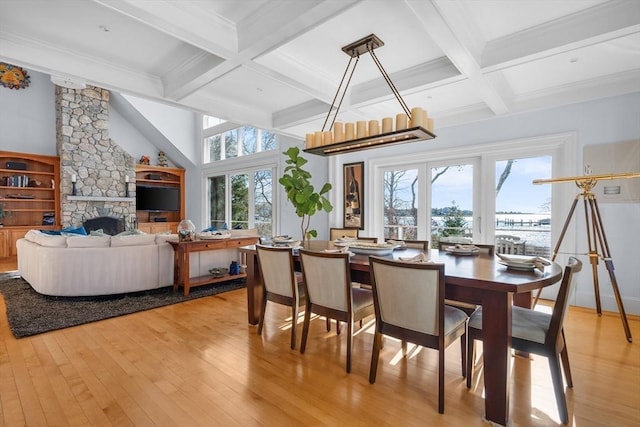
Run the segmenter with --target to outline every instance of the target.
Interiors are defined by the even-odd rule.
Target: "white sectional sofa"
[[[136,234],[124,236],[87,236],[49,235],[36,230],[30,230],[23,239],[17,240],[18,264],[18,272],[38,293],[54,296],[75,296],[106,295],[146,290],[173,285],[173,250],[167,241],[171,239],[177,240],[177,234]],[[208,252],[194,253],[190,254],[190,276],[206,275],[211,267],[228,266],[232,260],[238,260],[238,249],[229,249]],[[238,230],[246,234],[247,230]]]

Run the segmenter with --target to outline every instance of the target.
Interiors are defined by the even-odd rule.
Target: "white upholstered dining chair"
[[[347,352],[346,369],[347,373],[351,373],[351,364],[353,341],[353,323],[373,315],[374,311],[372,294],[371,290],[353,286],[350,277],[349,253],[332,253],[316,252],[300,249],[300,256],[301,264],[304,280],[304,285],[307,298],[300,351],[305,353],[310,324],[311,312],[328,318],[347,323]]]
[[[273,302],[291,307],[291,349],[295,349],[296,343],[297,322],[299,314],[299,307],[307,302],[302,281],[302,275],[294,270],[294,265],[291,247],[271,247],[256,245],[258,263],[264,287],[257,334],[262,335],[264,324],[267,301]]]
[[[445,281],[444,264],[409,262],[398,261],[371,256],[370,261],[376,323],[369,379],[370,384],[375,382],[383,335],[387,335],[403,341],[438,350],[439,355],[438,370],[438,413],[444,413],[444,378],[445,348],[459,338],[462,342],[466,342],[466,328],[468,317],[466,313],[461,310],[444,304]]]
[[[560,418],[563,424],[568,424],[568,413],[562,376],[561,361],[568,388],[573,387],[568,355],[563,328],[563,323],[567,307],[570,288],[573,274],[581,270],[583,263],[574,257],[570,257],[564,273],[555,303],[551,314],[516,306],[512,307],[512,348],[519,351],[541,355],[548,358],[554,390]],[[470,316],[468,331],[467,370],[467,387],[471,388],[473,367],[475,359],[474,350],[474,340],[482,340],[482,307]]]

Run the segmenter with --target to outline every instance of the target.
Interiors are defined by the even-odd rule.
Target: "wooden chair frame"
[[[549,361],[554,391],[560,417],[563,424],[568,424],[568,412],[562,376],[561,363],[564,371],[566,381],[569,388],[573,386],[567,348],[563,328],[563,324],[568,304],[569,293],[573,274],[580,271],[583,263],[574,257],[570,257],[564,273],[543,343],[516,336],[513,336],[511,344],[513,349],[524,352],[531,353],[547,357]],[[482,340],[483,331],[470,325],[468,329],[467,366],[467,388],[471,387],[472,372],[474,359],[475,340]],[[512,317],[525,315],[533,310],[514,306]],[[472,316],[481,316],[482,311],[480,310]]]
[[[369,378],[369,382],[373,384],[376,379],[379,356],[382,345],[382,335],[388,335],[403,341],[403,349],[406,341],[422,346],[438,350],[439,355],[438,370],[438,413],[444,413],[444,375],[445,349],[460,337],[462,343],[466,342],[466,320],[448,333],[444,333],[445,323],[445,306],[444,302],[445,286],[445,273],[444,264],[422,263],[409,263],[371,256],[370,259],[374,306],[376,318],[376,324]],[[385,266],[406,269],[434,270],[438,272],[437,296],[438,312],[438,330],[437,335],[433,335],[386,322],[382,315],[379,291],[379,278],[376,273],[377,268]],[[399,280],[398,285],[404,285]],[[463,373],[465,369],[463,361]],[[398,286],[399,291],[402,286]]]
[[[307,296],[301,345],[300,349],[301,353],[305,354],[310,323],[311,313],[315,313],[328,319],[334,319],[347,323],[347,351],[346,372],[351,373],[353,338],[353,327],[354,323],[374,314],[373,301],[370,290],[351,286],[349,253],[330,253],[316,252],[300,249],[300,259],[304,280],[305,291]],[[341,310],[322,305],[314,301],[312,296],[314,286],[322,287],[331,286],[339,286],[343,288],[347,309]],[[335,268],[341,268],[343,278],[342,282],[337,284],[318,279],[316,284],[316,276],[309,273],[312,269],[311,264],[314,259],[336,259]],[[372,303],[363,305],[358,308],[354,302],[354,298],[366,300],[368,296]],[[329,320],[326,325],[329,327]]]
[[[292,253],[290,248],[271,247],[256,245],[256,249],[260,273],[263,285],[263,295],[257,332],[260,336],[263,330],[267,301],[270,301],[291,307],[292,316],[291,333],[291,349],[296,349],[297,333],[297,322],[299,314],[299,307],[306,304],[306,297],[301,282],[303,277],[295,272]],[[281,254],[283,259],[288,258],[288,269],[286,262],[276,268],[281,272],[284,271],[289,271],[288,279],[291,287],[291,294],[287,295],[279,293],[273,291],[271,286],[270,267],[266,260],[267,254],[277,254]]]

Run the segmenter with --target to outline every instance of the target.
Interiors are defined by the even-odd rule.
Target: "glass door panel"
[[[210,210],[210,225],[218,229],[225,228],[225,220],[226,204],[225,189],[226,187],[225,182],[226,178],[223,174],[222,176],[216,176],[208,178]]]
[[[473,242],[473,216],[474,174],[474,168],[472,164],[460,164],[431,168],[431,247],[437,248],[440,241],[461,242]]]
[[[418,197],[419,193],[418,184],[418,169],[399,169],[384,172],[384,202],[383,213],[384,239],[413,240],[417,239],[418,209]]]
[[[247,174],[237,174],[231,176],[231,228],[236,229],[245,229],[249,228],[249,180]]]
[[[542,256],[548,259],[551,249],[551,185],[532,185],[533,179],[541,177],[552,176],[552,156],[543,156],[538,157],[510,159],[496,161],[496,187],[495,222],[496,251],[503,253],[510,253]]]
[[[273,194],[272,179],[273,173],[271,169],[259,170],[254,173],[254,203],[255,207],[254,214],[254,227],[256,227],[260,236],[273,236],[273,230],[272,222],[273,214]]]

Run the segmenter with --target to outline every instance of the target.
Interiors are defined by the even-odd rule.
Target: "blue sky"
[[[551,178],[551,157],[540,157],[536,158],[519,159],[514,162],[509,176],[501,189],[496,202],[496,210],[502,212],[543,213],[543,205],[549,201],[551,196],[551,185],[547,184],[539,185],[532,185],[534,179]],[[435,209],[450,206],[453,200],[463,210],[472,210],[472,190],[473,174],[472,167],[467,165],[462,167],[453,166],[433,183],[432,205]],[[497,162],[496,183],[506,164],[506,161]],[[399,190],[404,200],[410,200],[408,184],[403,189]],[[410,170],[404,177],[405,182],[410,182],[415,176],[415,170]]]
[[[550,157],[541,157],[539,158],[519,159],[514,162],[509,176],[501,189],[496,202],[496,210],[508,212],[538,213],[542,212],[541,205],[550,200],[551,194],[550,185],[533,185],[532,180],[539,178],[551,178],[551,166]],[[472,168],[468,166],[460,170],[456,167],[450,168],[446,173],[439,177],[433,185],[433,207],[451,206],[451,201],[455,200],[460,208],[472,210]],[[505,162],[498,162],[496,174],[496,183],[506,164]]]

